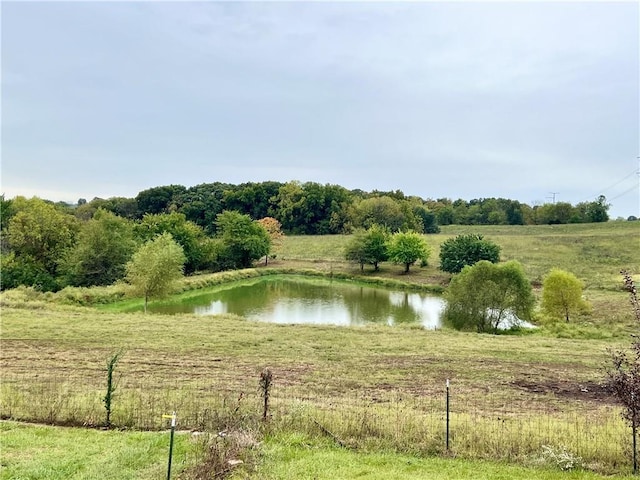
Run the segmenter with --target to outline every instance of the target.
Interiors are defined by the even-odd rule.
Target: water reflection
[[[335,281],[289,277],[266,277],[256,280],[241,282],[194,297],[160,305],[151,305],[148,310],[161,313],[191,312],[202,315],[232,313],[252,320],[291,324],[296,323],[312,324],[349,325],[384,324],[388,325],[407,324],[420,324],[429,329],[441,327],[441,317],[445,304],[442,298],[422,293],[396,291]]]

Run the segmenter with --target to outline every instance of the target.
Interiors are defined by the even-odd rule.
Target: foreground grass
[[[600,388],[607,348],[621,346],[619,339],[564,339],[539,335],[497,336],[441,330],[378,326],[352,328],[251,322],[235,316],[115,314],[86,308],[50,307],[34,308],[3,307],[3,342],[0,354],[0,414],[3,418],[71,425],[98,425],[104,420],[105,362],[114,351],[125,351],[116,369],[117,387],[111,419],[115,425],[141,429],[162,429],[161,413],[177,410],[182,428],[194,428],[217,432],[230,426],[258,430],[262,411],[257,386],[260,372],[268,366],[275,375],[270,407],[274,428],[318,434],[318,423],[333,433],[345,444],[358,449],[391,449],[423,455],[441,453],[444,445],[444,383],[451,379],[452,449],[459,457],[515,460],[536,453],[546,444],[566,445],[601,472],[617,472],[627,460],[628,435],[617,410]]]
[[[631,476],[609,476],[605,477],[579,469],[571,471],[560,471],[560,467],[548,458],[531,458],[528,462],[540,464],[537,468],[511,465],[494,462],[432,457],[426,458],[387,452],[376,452],[360,453],[337,447],[333,444],[297,434],[288,434],[268,438],[264,441],[262,460],[253,472],[239,471],[230,478],[237,479],[244,478],[256,480],[303,479],[323,480],[348,479],[386,480],[390,479],[469,480],[493,479],[514,480],[562,480],[577,479],[594,480],[608,478],[612,479],[635,478]]]
[[[69,480],[118,479],[145,480],[153,478],[165,478],[167,470],[169,433],[105,431],[98,430],[29,425],[3,421],[0,424],[0,443],[2,455],[0,473],[0,479],[58,480],[63,478]],[[194,458],[197,445],[186,435],[175,435],[172,472],[178,474]]]

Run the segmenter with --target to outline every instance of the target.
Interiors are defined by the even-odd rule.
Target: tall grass
[[[496,408],[490,413],[454,396],[450,427],[450,451],[445,451],[445,404],[443,395],[423,397],[396,391],[380,393],[374,397],[355,394],[341,397],[301,396],[285,386],[274,389],[265,425],[263,399],[257,389],[258,378],[246,380],[255,385],[238,392],[222,391],[203,384],[153,386],[152,379],[140,383],[130,378],[121,382],[113,404],[112,423],[114,427],[143,430],[161,430],[166,427],[162,413],[177,410],[181,429],[215,432],[224,431],[258,431],[266,428],[269,433],[298,431],[314,436],[328,436],[341,445],[360,450],[388,450],[419,455],[450,454],[462,457],[525,463],[548,446],[581,458],[585,466],[592,470],[607,473],[619,471],[628,461],[630,434],[621,418],[619,407],[576,404],[562,409],[514,411],[510,408]],[[63,425],[96,426],[103,421],[98,386],[85,385],[81,388],[63,379],[42,380],[36,384],[30,379],[28,389],[20,388],[25,382],[17,376],[2,382],[0,414],[3,418]]]

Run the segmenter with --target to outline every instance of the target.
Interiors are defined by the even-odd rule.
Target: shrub
[[[448,239],[441,245],[440,254],[440,269],[446,272],[453,273],[460,273],[465,266],[474,264],[481,260],[486,260],[492,263],[497,263],[500,258],[500,247],[494,243],[488,240],[484,240],[483,236],[479,234],[467,234]]]

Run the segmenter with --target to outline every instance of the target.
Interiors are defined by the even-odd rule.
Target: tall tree
[[[273,202],[278,193],[279,189],[283,184],[279,182],[269,181],[270,182],[252,183],[245,183],[233,188],[226,189],[223,197],[224,209],[229,210],[234,210],[249,215],[253,220],[273,216]]]
[[[17,197],[13,200],[12,207],[16,213],[10,218],[7,229],[10,250],[14,252],[18,262],[21,256],[27,256],[40,265],[51,275],[56,276],[58,263],[62,256],[63,252],[74,244],[79,225],[74,216],[61,212],[57,207],[38,198],[27,199],[23,197]]]
[[[261,258],[269,253],[271,245],[271,240],[269,234],[263,225],[256,221],[252,220],[249,216],[233,211],[225,211],[217,216],[216,225],[217,223],[218,236],[221,240],[225,249],[224,254],[227,261],[227,265],[231,268],[243,268],[250,267],[253,261]]]
[[[83,224],[78,235],[78,240],[74,247],[65,253],[62,264],[62,269],[67,279],[67,283],[78,286],[108,285],[123,277],[125,273],[125,265],[130,259],[137,246],[133,234],[133,226],[131,222],[103,209],[98,209],[91,220]]]
[[[170,205],[174,203],[178,197],[186,192],[186,187],[179,185],[166,185],[152,188],[139,192],[135,200],[138,208],[138,215],[140,218],[145,214],[151,214],[168,213]]]
[[[357,227],[366,229],[375,224],[382,225],[392,232],[396,232],[402,229],[406,219],[399,202],[388,196],[381,196],[364,199],[355,205],[354,222]]]
[[[126,266],[126,279],[131,286],[131,290],[134,295],[144,296],[144,310],[146,314],[149,298],[162,298],[173,291],[176,283],[183,275],[183,269],[185,258],[182,247],[172,239],[171,233],[164,233],[142,245],[134,254],[131,260]]]
[[[202,184],[190,188],[185,192],[173,198],[179,212],[185,214],[187,220],[191,221],[202,227],[208,235],[214,235],[216,232],[216,216],[224,210],[224,197],[226,192],[234,186],[219,182]]]

